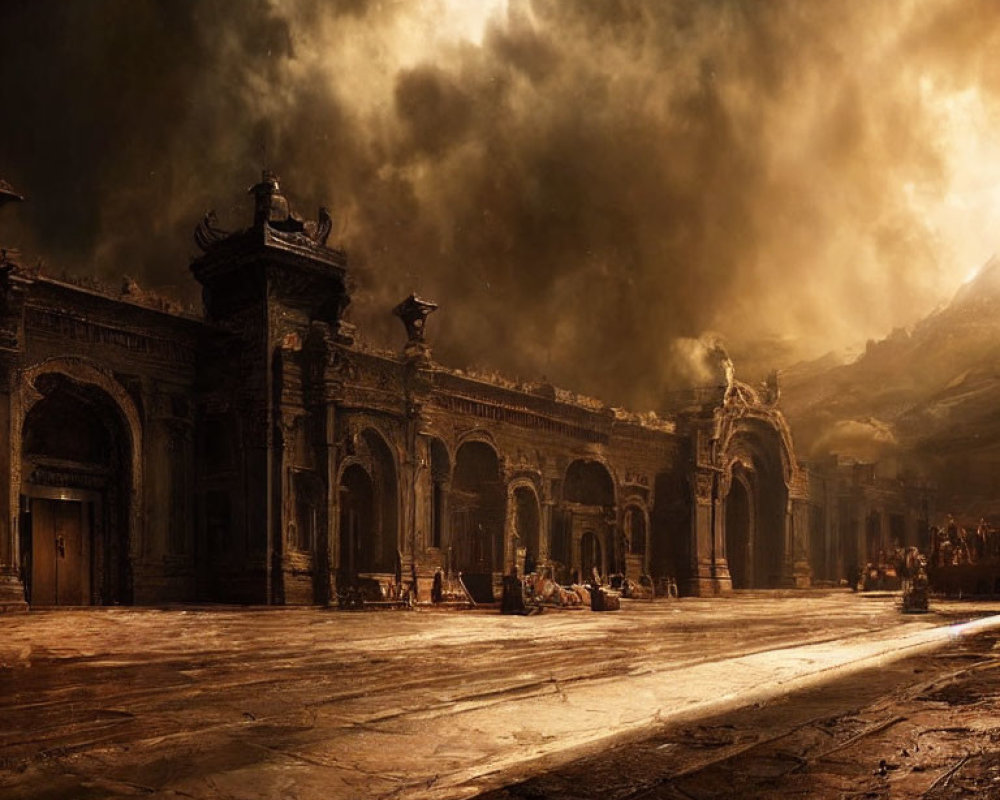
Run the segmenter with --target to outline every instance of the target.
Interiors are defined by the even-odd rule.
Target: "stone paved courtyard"
[[[504,617],[494,612],[340,612],[317,609],[251,609],[217,608],[53,610],[0,617],[0,796],[14,798],[164,797],[247,798],[466,797],[568,763],[585,750],[705,715],[772,698],[905,654],[945,646],[951,636],[943,627],[1000,610],[1000,605],[936,604],[930,616],[903,616],[896,597],[830,593],[744,593],[732,598],[627,603],[619,613],[551,612],[531,617]]]

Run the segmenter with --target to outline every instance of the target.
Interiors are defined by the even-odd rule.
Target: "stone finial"
[[[409,344],[425,344],[424,330],[427,316],[438,308],[438,304],[422,299],[413,293],[394,308],[393,313],[401,319],[406,329]]]
[[[288,202],[281,192],[277,176],[269,170],[263,170],[261,181],[250,188],[248,193],[254,195],[254,226],[259,227],[268,222],[282,222],[288,219],[290,215],[290,210]]]
[[[427,316],[438,308],[437,304],[420,298],[416,294],[412,294],[394,308],[393,313],[401,319],[406,329],[408,339],[403,351],[404,356],[411,362],[422,365],[428,365],[430,361],[430,348],[425,339],[425,325]]]

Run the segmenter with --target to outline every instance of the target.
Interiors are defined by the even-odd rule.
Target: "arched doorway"
[[[605,574],[602,548],[600,540],[594,531],[588,530],[583,532],[580,541],[580,561],[581,569],[580,580],[588,583],[596,570],[598,575],[603,577]]]
[[[751,503],[751,494],[746,476],[741,471],[732,477],[729,493],[725,501],[725,543],[727,560],[734,589],[746,589],[753,585],[752,563],[750,559],[753,537]]]
[[[764,425],[751,423],[740,429],[729,439],[726,450],[730,473],[730,487],[723,510],[726,556],[735,588],[777,588],[786,578],[786,520],[788,500],[788,487],[786,481],[786,447],[778,430]]]
[[[21,489],[20,550],[28,600],[33,606],[123,604],[132,603],[130,541],[133,458],[131,437],[116,401],[96,385],[76,381],[59,372],[47,372],[34,379],[34,387],[42,396],[27,411],[21,431]]]
[[[692,563],[692,491],[683,470],[657,473],[654,485],[655,502],[651,514],[651,532],[649,546],[649,560],[651,573],[657,577],[676,579],[680,591],[686,590],[686,580],[690,575]]]
[[[518,567],[525,573],[531,573],[536,570],[540,557],[540,541],[539,530],[540,522],[538,501],[534,491],[526,486],[518,486],[513,493],[515,534],[518,549],[523,550],[523,560]]]
[[[355,576],[359,573],[373,571],[376,563],[374,528],[375,507],[374,498],[374,484],[369,474],[359,464],[352,464],[344,470],[340,484],[340,570],[346,576]]]
[[[505,493],[502,488],[498,455],[490,445],[481,441],[469,441],[462,444],[457,451],[450,499],[451,505],[451,562],[454,569],[461,572],[466,586],[477,602],[490,602],[494,599],[493,590],[494,577],[502,571],[504,559],[504,541]]]
[[[637,555],[645,555],[647,544],[645,516],[641,508],[634,506],[630,506],[626,509],[625,516],[625,528],[627,533],[629,545],[629,553]]]
[[[429,546],[439,549],[443,547],[447,537],[447,500],[450,486],[451,472],[449,455],[446,447],[440,439],[432,439],[430,447],[430,460],[432,484],[430,534]]]
[[[624,555],[625,567],[624,572],[628,578],[635,580],[648,572],[647,557],[647,533],[646,514],[641,506],[630,504],[625,509],[623,524],[625,551]]]
[[[394,460],[390,449],[380,434],[370,428],[361,433],[356,462],[345,467],[340,480],[340,523],[339,564],[340,582],[350,585],[362,578],[378,580],[379,576],[392,575],[396,570],[398,539],[398,485]]]
[[[590,581],[592,568],[596,565],[602,578],[621,569],[615,547],[602,547],[601,542],[614,542],[615,498],[614,483],[608,468],[599,461],[578,459],[572,462],[567,469],[563,492],[564,507],[568,518],[565,522],[569,527],[577,556],[571,574],[581,581]],[[584,550],[584,537],[587,532],[590,536],[588,550]],[[595,554],[602,556],[595,561]]]
[[[381,573],[395,573],[399,544],[398,483],[396,463],[391,450],[383,437],[373,429],[368,429],[363,432],[362,437],[368,451],[374,487],[375,510],[373,530],[374,542],[373,546],[374,558],[371,571]]]

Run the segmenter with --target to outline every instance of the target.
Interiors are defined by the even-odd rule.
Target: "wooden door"
[[[32,605],[87,605],[90,600],[90,539],[85,516],[86,506],[82,502],[35,498],[31,501],[32,524],[32,573],[31,597]]]

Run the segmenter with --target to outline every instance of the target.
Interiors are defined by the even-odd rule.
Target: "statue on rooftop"
[[[254,197],[254,215],[252,229],[261,230],[266,224],[271,230],[286,234],[299,235],[321,246],[325,246],[332,229],[332,218],[327,207],[319,207],[316,221],[305,221],[293,212],[287,199],[281,191],[278,177],[272,171],[264,170],[260,181],[247,190]],[[232,232],[219,228],[216,212],[210,210],[195,229],[194,240],[201,250],[206,251],[232,236]]]
[[[292,215],[288,201],[281,192],[277,176],[269,170],[263,170],[261,181],[249,188],[248,193],[254,195],[254,227],[260,227],[267,223],[283,229],[288,226],[294,227],[298,222],[298,229],[302,229],[302,222]]]
[[[409,343],[420,344],[425,343],[425,334],[424,330],[427,317],[438,308],[437,304],[423,299],[414,294],[412,294],[394,308],[393,313],[401,319],[405,327]]]

